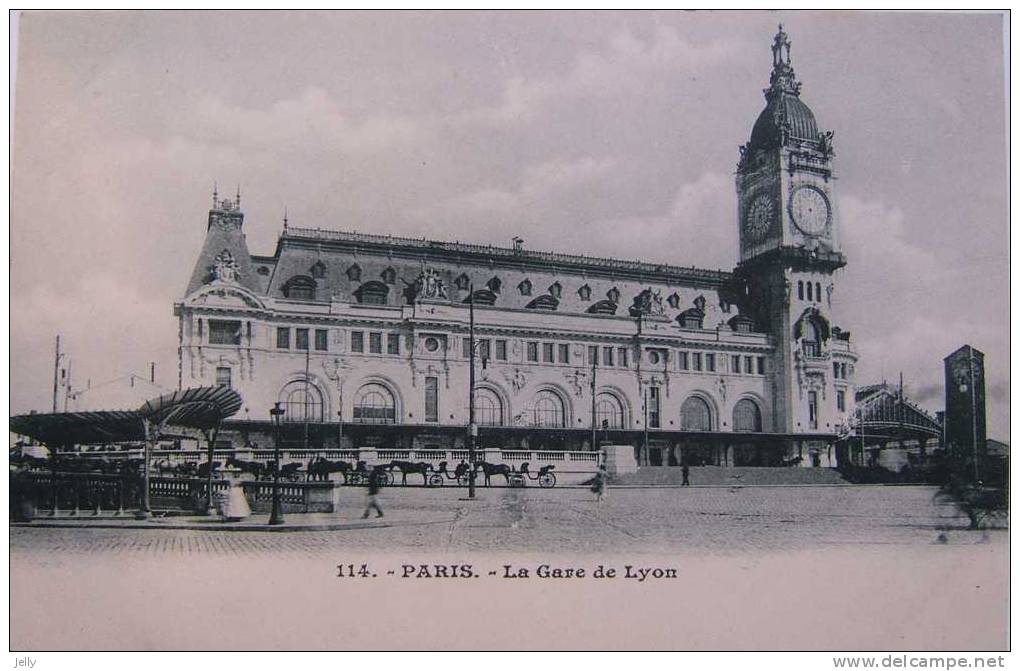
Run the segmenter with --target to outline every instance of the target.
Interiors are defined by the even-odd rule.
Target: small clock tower
[[[833,193],[833,132],[820,132],[811,109],[801,100],[801,83],[796,79],[790,56],[791,41],[781,25],[773,41],[770,86],[764,90],[766,105],[753,126],[749,142],[741,147],[736,177],[740,250],[740,261],[736,274],[744,310],[753,316],[758,326],[774,335],[776,346],[771,367],[774,424],[780,432],[795,434],[836,434],[853,407],[853,390],[843,370],[853,371],[856,356],[850,351],[849,334],[834,325],[835,272],[847,262],[839,247],[838,222]],[[804,459],[803,445],[796,446]]]

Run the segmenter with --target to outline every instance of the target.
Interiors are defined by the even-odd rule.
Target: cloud
[[[405,144],[416,139],[421,127],[412,119],[396,116],[370,116],[356,121],[344,113],[339,104],[322,88],[310,86],[295,98],[280,99],[263,109],[230,104],[218,97],[208,94],[197,103],[193,117],[180,131],[208,141],[242,147],[265,148],[319,152],[341,152],[359,154],[370,154],[396,144]]]

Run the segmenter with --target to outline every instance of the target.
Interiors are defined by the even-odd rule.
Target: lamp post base
[[[271,525],[284,525],[285,521],[281,513],[277,515],[271,515],[268,524]]]
[[[134,518],[138,520],[145,520],[151,518],[151,512],[146,510],[139,510],[134,512]]]

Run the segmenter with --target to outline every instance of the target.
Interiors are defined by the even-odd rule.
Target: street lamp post
[[[474,325],[474,297],[473,282],[469,287],[469,349],[470,353],[469,364],[469,418],[468,445],[470,469],[468,474],[469,480],[469,490],[468,497],[473,500],[475,496],[476,465],[475,461],[476,457],[475,444],[477,433],[477,426],[475,422],[475,348]]]
[[[272,490],[272,504],[271,513],[269,521],[269,525],[280,525],[284,523],[284,517],[281,509],[279,485],[280,459],[280,425],[285,411],[278,401],[270,411],[273,423],[274,431],[274,468]]]

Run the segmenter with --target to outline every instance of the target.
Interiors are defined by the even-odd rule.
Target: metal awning
[[[10,417],[10,431],[27,436],[44,444],[57,446],[79,444],[113,443],[145,440],[145,421],[167,426],[203,429],[210,429],[239,410],[243,402],[237,392],[225,387],[201,387],[179,391],[148,401],[138,410],[128,411],[71,412],[65,413],[34,413]]]
[[[242,404],[242,399],[237,392],[226,386],[193,388],[174,392],[146,402],[137,412],[148,421],[161,425],[180,426],[201,429],[210,429],[237,412]]]

